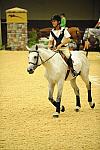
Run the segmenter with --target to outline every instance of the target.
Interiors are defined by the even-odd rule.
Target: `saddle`
[[[69,68],[69,62],[68,64],[69,57],[68,59],[62,51],[59,51],[59,53],[68,66]],[[72,62],[74,63],[73,59]],[[71,68],[67,69],[70,70],[70,69]],[[70,55],[70,57],[71,57],[71,56]]]
[[[71,72],[73,77],[76,76],[80,75],[80,72],[78,73],[74,70],[73,65],[74,62],[71,58],[71,54],[69,58],[66,57],[62,51],[59,51],[59,55],[60,54],[62,58],[68,66],[67,73],[66,72],[65,80],[66,80],[71,70]]]
[[[68,65],[67,63],[68,59],[61,50],[60,52],[59,50],[59,53],[64,61],[65,61],[67,65]],[[66,72],[65,80],[66,80],[70,72],[70,70],[69,66],[68,66],[67,73]]]

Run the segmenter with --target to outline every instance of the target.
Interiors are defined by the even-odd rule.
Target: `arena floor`
[[[75,96],[69,82],[65,82],[64,87],[62,99],[62,104],[66,107],[66,111],[61,114],[59,118],[53,118],[52,115],[55,109],[47,99],[48,95],[48,83],[44,76],[44,69],[42,65],[35,71],[34,75],[29,75],[26,70],[27,66],[27,61],[28,51],[6,51],[2,50],[0,53],[0,150],[100,150],[100,53],[89,52],[88,56],[90,67],[90,79],[92,83],[92,90],[93,100],[95,101],[96,105],[95,109],[92,110],[89,106],[87,100],[87,92],[84,84],[80,77],[78,77],[77,82],[80,88],[81,102],[82,107],[79,113],[74,111],[75,105]],[[56,88],[55,90],[55,97],[56,95]]]

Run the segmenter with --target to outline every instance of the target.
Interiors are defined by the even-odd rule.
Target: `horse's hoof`
[[[95,103],[92,103],[94,104],[91,106],[92,110],[95,106]]]
[[[78,112],[80,111],[80,107],[78,106],[76,106],[75,111]]]
[[[61,108],[61,112],[64,112],[65,110],[65,108],[62,104]]]
[[[54,112],[53,115],[54,118],[58,118],[59,117],[59,113],[58,112]]]
[[[75,111],[77,112],[81,111],[80,110],[76,108]]]

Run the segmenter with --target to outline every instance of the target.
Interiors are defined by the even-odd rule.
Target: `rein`
[[[38,54],[37,60],[36,64],[35,64],[31,62],[29,62],[29,63],[37,66],[37,67],[40,66],[45,63],[49,60],[57,53],[59,52],[56,52],[50,57],[46,60],[44,62],[41,57],[42,56],[40,56],[38,51],[30,51],[33,52],[37,52]],[[40,57],[42,63],[38,65],[37,65],[38,61],[38,58]]]

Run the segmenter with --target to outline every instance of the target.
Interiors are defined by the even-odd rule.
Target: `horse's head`
[[[28,46],[26,47],[29,51],[28,60],[28,66],[27,70],[29,74],[35,73],[34,72],[34,70],[41,64],[41,60],[39,54],[38,47],[39,46],[35,45],[30,48]]]
[[[30,49],[28,46],[26,47],[29,51],[28,60],[28,66],[27,70],[29,73],[30,74],[34,73],[34,70],[39,66],[43,64],[43,65],[48,64],[48,61],[50,65],[50,61],[48,60],[52,60],[53,56],[57,53],[55,52],[54,52],[49,49],[46,48],[48,47],[42,44],[37,44],[39,45],[33,45]]]
[[[69,29],[68,27],[68,32],[69,32],[71,36],[74,40],[76,42],[82,38],[82,33],[78,27],[70,27]]]

